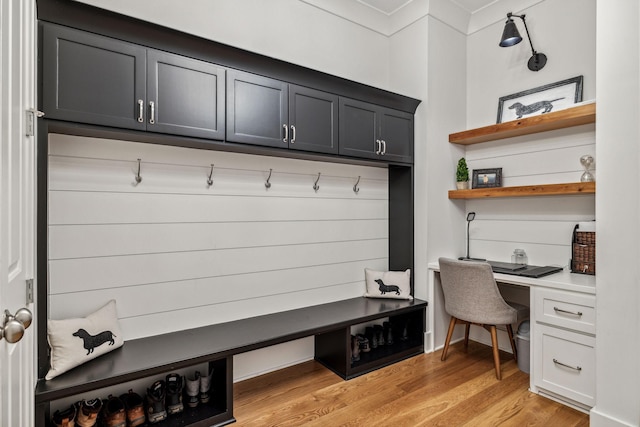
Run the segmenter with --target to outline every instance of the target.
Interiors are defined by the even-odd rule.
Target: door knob
[[[10,343],[16,343],[23,337],[25,329],[26,329],[31,325],[32,319],[32,313],[26,308],[21,308],[16,312],[15,316],[10,314],[9,310],[5,310],[5,314],[0,331],[0,339],[5,338]]]

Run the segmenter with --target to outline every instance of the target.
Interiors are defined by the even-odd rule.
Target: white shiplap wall
[[[364,292],[364,268],[386,269],[388,265],[388,180],[387,169],[202,150],[121,141],[51,134],[49,138],[49,317],[55,319],[84,316],[114,297],[125,340],[359,296]],[[141,159],[142,182],[135,186],[137,159]],[[215,164],[211,188],[206,183],[211,164]],[[263,185],[271,168],[273,172],[269,190]],[[317,193],[312,188],[319,172],[321,176]],[[359,175],[359,193],[352,191]]]
[[[573,228],[577,222],[595,220],[595,197],[591,195],[561,196],[484,199],[467,200],[465,208],[467,212],[476,211],[476,218],[470,225],[470,256],[502,261],[509,261],[515,247],[525,249],[530,264],[567,266],[571,255],[571,240]],[[571,128],[467,146],[466,155],[470,170],[502,167],[502,186],[510,186],[578,182],[584,170],[579,161],[581,155],[590,154],[595,157],[595,126],[591,124]]]

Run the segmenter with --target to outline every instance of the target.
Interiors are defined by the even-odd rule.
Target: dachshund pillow
[[[84,318],[76,318],[61,320],[48,320],[47,331],[48,342],[51,349],[50,358],[50,369],[44,379],[49,380],[73,368],[122,346],[124,342],[118,321],[115,300],[110,300],[106,305]]]
[[[365,297],[378,298],[388,298],[412,300],[410,281],[410,269],[403,271],[389,271],[385,272],[377,271],[365,268],[365,274],[366,290]]]

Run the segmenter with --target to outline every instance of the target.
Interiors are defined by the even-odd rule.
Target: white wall
[[[640,364],[637,357],[640,352],[640,318],[638,309],[640,302],[639,263],[640,251],[638,222],[640,195],[638,191],[640,156],[640,32],[637,24],[640,17],[640,8],[637,1],[609,0],[597,2],[597,79],[598,93],[597,116],[597,144],[596,157],[599,164],[596,203],[597,217],[597,288],[596,405],[591,414],[592,427],[640,426]]]
[[[523,10],[511,10],[512,4],[503,0],[492,7],[495,14],[493,23],[477,29],[467,37],[467,128],[482,127],[496,122],[498,101],[500,97],[580,75],[584,76],[583,100],[595,98],[595,0],[545,0]],[[466,211],[476,211],[476,220],[470,224],[470,256],[509,262],[513,249],[522,248],[527,252],[530,264],[568,266],[571,253],[571,239],[573,227],[578,221],[595,220],[595,196],[585,196],[471,200],[464,203]],[[470,170],[502,167],[503,186],[574,182],[578,182],[583,171],[578,158],[584,154],[595,155],[595,125],[585,125],[579,127],[467,146],[465,152]],[[502,48],[498,45],[508,11],[525,13],[535,49],[546,54],[548,58],[547,66],[538,72],[529,71],[526,64],[532,53],[526,39],[514,47]],[[522,21],[515,19],[523,37],[526,37]]]
[[[387,37],[298,0],[191,0],[187,3],[171,0],[77,0],[93,5],[229,45],[384,89],[389,86],[387,59],[389,41]]]

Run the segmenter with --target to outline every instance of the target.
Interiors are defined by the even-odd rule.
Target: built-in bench
[[[214,373],[212,384],[214,392],[212,402],[194,409],[186,409],[182,415],[170,417],[158,426],[199,426],[222,425],[233,422],[233,355],[309,336],[315,336],[315,359],[346,380],[424,352],[425,313],[427,302],[419,300],[373,299],[360,297],[197,328],[127,341],[123,347],[95,359],[52,380],[39,380],[35,390],[36,412],[36,426],[45,427],[50,417],[50,402],[135,380],[154,376],[207,362]],[[401,326],[406,332],[404,339],[396,338],[393,345],[381,346],[367,353],[362,353],[359,361],[351,362],[351,343],[352,327],[369,322],[379,322],[387,318],[392,325]]]

